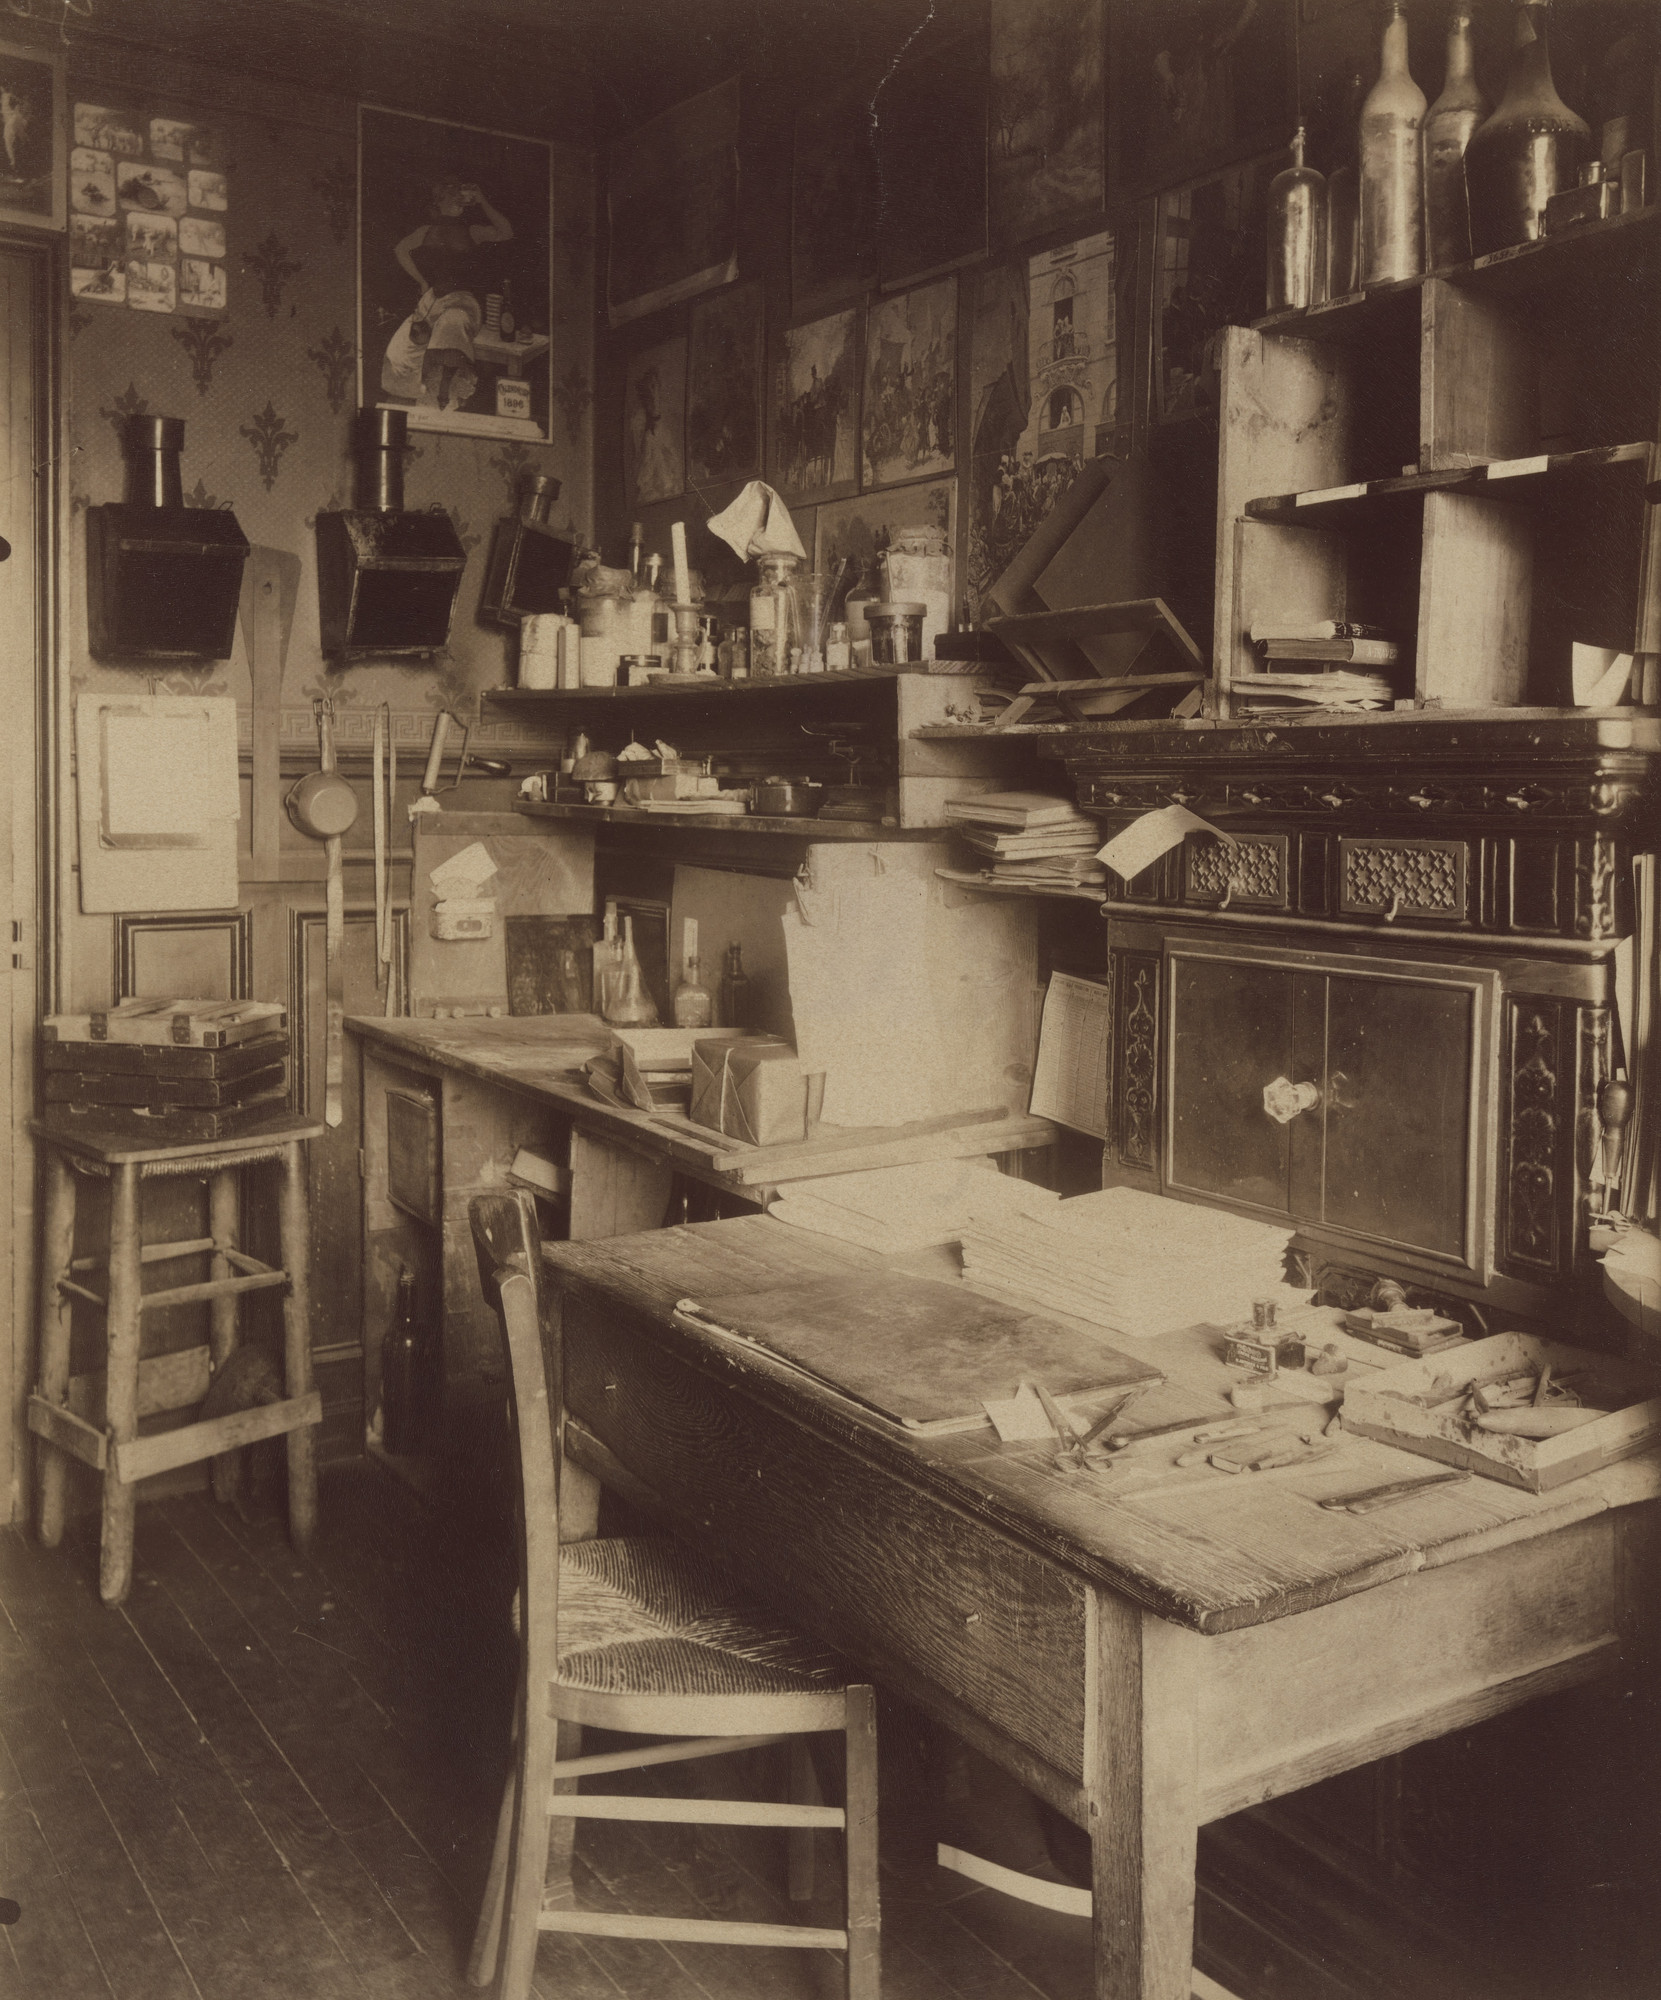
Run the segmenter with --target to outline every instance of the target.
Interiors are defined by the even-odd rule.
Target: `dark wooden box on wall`
[[[87,509],[89,648],[95,658],[112,663],[187,659],[224,660],[233,652],[242,577],[250,546],[233,513],[225,510],[112,503]]]
[[[1661,726],[1654,717],[1527,719],[1499,714],[1480,720],[1154,730],[1065,752],[1082,803],[1113,829],[1149,809],[1180,802],[1235,837],[1234,847],[1196,833],[1127,885],[1112,885],[1104,911],[1114,996],[1112,1121],[1104,1178],[1288,1221],[1330,1296],[1382,1273],[1450,1299],[1526,1316],[1552,1313],[1586,1256],[1585,1209],[1598,1154],[1597,1091],[1621,1060],[1612,1015],[1614,948],[1632,929],[1631,857],[1642,838]],[[1314,1102],[1283,1124],[1265,1109],[1263,1090],[1279,1078],[1314,1086]]]

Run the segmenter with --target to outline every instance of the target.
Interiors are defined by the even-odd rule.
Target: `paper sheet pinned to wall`
[[[138,696],[111,690],[84,691],[76,701],[75,720],[81,909],[87,914],[155,910],[226,909],[238,901],[237,834],[240,805],[236,702],[229,696]]]
[[[1105,984],[1056,972],[1051,975],[1044,999],[1030,1112],[1099,1138],[1108,1137],[1108,1095],[1111,989]]]
[[[1233,837],[1178,803],[1143,814],[1099,850],[1096,858],[1128,882],[1165,853],[1180,844],[1189,832],[1206,832],[1230,847],[1236,844]]]
[[[826,1079],[822,1116],[824,1123],[855,1126],[900,1124],[929,1117],[934,1109],[935,1067],[941,1052],[926,955],[927,884],[917,878],[876,871],[797,885],[796,907],[782,916],[798,1055],[804,1072],[824,1071]]]

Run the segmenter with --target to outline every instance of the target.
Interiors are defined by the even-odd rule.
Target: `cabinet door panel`
[[[1172,964],[1171,1184],[1281,1213],[1290,1213],[1290,1129],[1277,1124],[1263,1109],[1263,1086],[1292,1071],[1294,975],[1284,968],[1208,957],[1176,957]]]
[[[1460,1256],[1465,1250],[1473,1080],[1471,1059],[1474,997],[1470,991],[1409,981],[1335,976],[1328,983],[1325,1222],[1445,1256]]]

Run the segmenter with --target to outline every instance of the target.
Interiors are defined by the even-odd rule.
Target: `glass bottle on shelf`
[[[1500,103],[1469,141],[1465,160],[1474,253],[1480,255],[1541,237],[1545,207],[1552,194],[1575,184],[1581,165],[1591,152],[1591,129],[1558,95],[1552,73],[1544,5],[1518,4],[1511,64]]]
[[[1423,268],[1423,164],[1422,135],[1427,100],[1408,70],[1408,29],[1404,0],[1393,0],[1382,40],[1380,77],[1362,105],[1359,130],[1360,160],[1360,282],[1364,286],[1416,277]]]
[[[417,1335],[413,1300],[414,1274],[406,1265],[400,1267],[397,1279],[394,1311],[381,1343],[381,1444],[388,1453],[401,1456],[410,1454],[416,1448],[417,1402]]]
[[[1472,137],[1485,118],[1487,107],[1475,76],[1471,5],[1461,0],[1450,17],[1445,78],[1442,91],[1426,115],[1423,131],[1424,185],[1424,261],[1426,270],[1437,270],[1468,261],[1472,255],[1470,212],[1464,155]]]
[[[798,610],[795,579],[800,568],[800,558],[779,552],[758,557],[759,580],[750,593],[750,675],[753,679],[789,673],[791,652],[801,646],[801,623]]]
[[[602,935],[593,945],[592,1009],[604,1019],[610,1019],[610,1010],[621,954],[616,902],[608,899],[604,908]]]
[[[1327,176],[1328,233],[1327,298],[1334,299],[1349,295],[1359,287],[1359,195],[1358,126],[1361,103],[1365,94],[1365,79],[1358,68],[1350,75],[1345,96],[1345,113],[1342,123],[1341,154]]]
[[[678,1028],[701,1029],[712,1025],[714,1012],[713,996],[701,981],[698,945],[698,928],[696,919],[689,918],[684,921],[681,974],[671,998],[673,1023]]]
[[[634,941],[632,916],[622,917],[622,945],[615,976],[609,995],[609,1006],[602,1015],[613,1026],[653,1027],[659,1024],[658,1008],[647,990]]]
[[[1291,143],[1292,163],[1271,181],[1268,199],[1268,264],[1267,309],[1272,312],[1319,304],[1325,295],[1327,251],[1326,179],[1305,163],[1306,129],[1300,124]]]
[[[734,942],[727,947],[725,968],[721,984],[721,1026],[731,1028],[748,1028],[751,1024],[751,983],[743,968],[741,944]]]

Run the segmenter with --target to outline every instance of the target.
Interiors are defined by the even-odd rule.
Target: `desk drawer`
[[[1085,1592],[1074,1579],[903,1479],[664,1352],[654,1329],[579,1299],[568,1303],[565,1322],[566,1408],[657,1493],[689,1533],[725,1555],[759,1596],[902,1691],[920,1679],[933,1684],[1067,1775],[1082,1774],[1085,1670]]]

